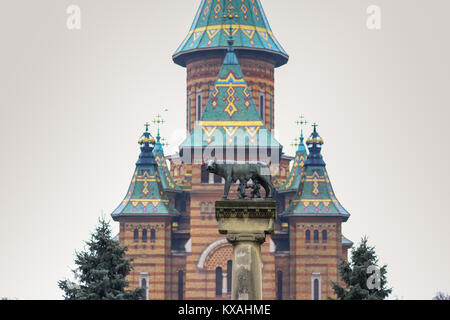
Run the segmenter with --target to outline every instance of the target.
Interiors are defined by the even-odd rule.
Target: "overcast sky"
[[[57,281],[68,276],[73,263],[75,250],[81,250],[102,211],[109,216],[126,194],[139,152],[137,141],[143,130],[143,124],[167,108],[163,115],[168,122],[161,132],[170,142],[167,153],[174,153],[185,134],[186,70],[172,63],[171,56],[188,32],[200,1],[186,0],[159,1],[153,0],[42,0],[38,1],[11,0],[2,2],[0,13],[0,139],[1,143],[0,174],[1,207],[0,220],[0,296],[23,299],[61,299]],[[391,298],[412,299],[431,299],[438,290],[450,292],[449,208],[450,152],[449,142],[450,62],[448,0],[321,0],[261,0],[276,37],[291,57],[288,64],[276,70],[275,122],[278,138],[291,156],[295,150],[290,145],[299,132],[293,121],[302,114],[311,122],[317,121],[319,132],[325,141],[323,153],[334,190],[351,217],[343,227],[344,235],[356,243],[365,234],[376,248],[381,263],[388,263],[388,282],[394,289]],[[66,9],[71,3],[81,7],[81,30],[69,31],[66,26]],[[382,10],[381,30],[368,30],[366,8],[377,4]]]

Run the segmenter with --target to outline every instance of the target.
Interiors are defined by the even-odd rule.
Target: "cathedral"
[[[350,216],[337,199],[332,187],[321,152],[324,142],[315,123],[311,128],[312,133],[305,140],[301,126],[295,157],[283,154],[283,145],[273,137],[275,110],[274,79],[275,69],[287,63],[289,57],[275,37],[259,0],[202,0],[187,36],[172,56],[174,63],[187,69],[186,124],[187,135],[175,155],[164,155],[164,143],[159,131],[160,118],[156,122],[158,130],[150,130],[148,123],[139,142],[140,152],[127,194],[112,215],[113,220],[120,223],[119,244],[128,248],[127,257],[132,259],[133,268],[128,278],[130,289],[143,286],[148,300],[230,299],[232,274],[232,247],[218,231],[214,203],[223,197],[224,183],[222,178],[206,171],[205,162],[211,158],[240,161],[261,161],[269,164],[276,191],[277,217],[274,234],[268,235],[262,247],[263,269],[263,300],[318,300],[333,297],[332,283],[340,282],[337,267],[340,261],[347,258],[347,251],[354,244],[343,236],[342,225]],[[236,197],[237,184],[232,186],[231,198]],[[306,123],[301,116],[298,123],[302,125]]]

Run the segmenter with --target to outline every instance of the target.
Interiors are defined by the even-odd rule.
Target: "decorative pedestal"
[[[215,202],[216,214],[216,218],[219,224],[219,233],[227,235],[227,239],[233,246],[232,285],[232,300],[262,300],[262,268],[261,245],[265,240],[266,234],[272,234],[274,231],[274,224],[276,217],[276,202],[264,200],[225,200]]]

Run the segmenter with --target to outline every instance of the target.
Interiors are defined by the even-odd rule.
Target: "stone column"
[[[216,218],[219,224],[219,233],[227,235],[227,239],[233,246],[232,294],[232,300],[262,300],[262,268],[261,245],[265,240],[266,234],[272,234],[274,231],[274,224],[276,216],[276,201],[256,200],[231,200],[217,201],[215,205],[216,211]]]

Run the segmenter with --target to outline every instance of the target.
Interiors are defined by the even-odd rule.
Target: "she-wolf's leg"
[[[222,199],[225,200],[229,197],[228,196],[231,185],[231,177],[226,177],[225,180],[224,197],[223,195]]]

